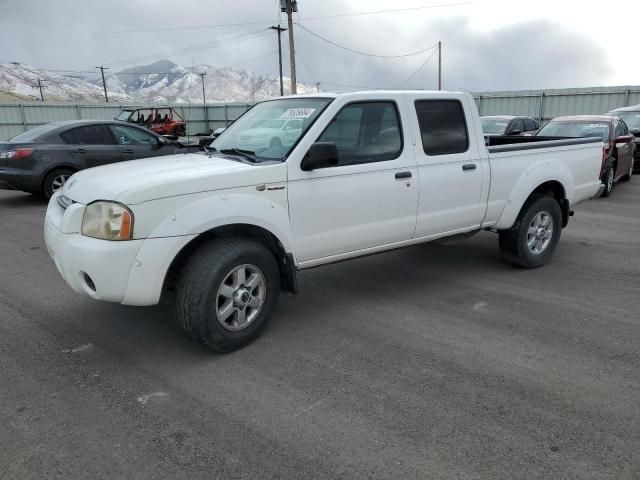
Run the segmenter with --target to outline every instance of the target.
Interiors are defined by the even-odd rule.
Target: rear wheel
[[[71,175],[75,174],[74,170],[63,168],[61,169],[56,169],[49,173],[45,178],[43,185],[43,192],[44,196],[48,199],[56,192],[62,188]]]
[[[615,168],[612,164],[612,166],[607,167],[603,178],[604,188],[601,196],[606,198],[610,196],[614,185],[615,173]]]
[[[622,178],[623,181],[629,181],[633,175],[634,165],[634,158],[632,158],[630,164],[629,170],[627,174],[623,177]]]
[[[219,352],[228,352],[238,349],[255,339],[268,322],[270,314],[278,296],[280,287],[280,277],[278,265],[273,254],[262,245],[242,238],[227,238],[208,243],[197,249],[187,263],[178,281],[176,304],[176,319],[179,326],[194,340],[198,343]]]
[[[526,202],[512,227],[508,230],[499,231],[499,245],[505,259],[516,265],[526,268],[537,268],[547,263],[552,256],[557,246],[562,231],[562,212],[560,206],[555,198],[547,196],[533,196]]]
[[[185,135],[185,127],[181,125],[179,126],[177,126],[173,129],[172,134],[179,137]]]

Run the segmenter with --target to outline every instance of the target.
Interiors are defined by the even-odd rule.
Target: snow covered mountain
[[[183,103],[192,102],[199,103],[203,101],[201,73],[205,73],[205,92],[207,103],[237,101],[255,101],[279,96],[279,80],[238,68],[224,68],[220,69],[207,65],[197,65],[192,69],[179,66],[169,60],[162,60],[151,64],[130,68],[116,72],[105,71],[109,100],[115,103]],[[66,101],[99,102],[105,100],[100,73],[51,71],[17,63],[0,64],[0,100],[40,100],[38,78],[44,87],[44,96],[46,101]],[[315,92],[315,86],[298,83],[298,93]],[[291,82],[285,76],[284,81],[285,94],[289,93]]]

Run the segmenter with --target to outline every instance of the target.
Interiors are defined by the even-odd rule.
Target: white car
[[[508,261],[529,269],[548,263],[572,212],[572,206],[599,193],[603,146],[600,138],[547,141],[531,137],[530,142],[486,147],[474,98],[464,93],[413,91],[378,91],[285,97],[260,103],[243,115],[213,142],[208,154],[188,154],[125,162],[78,172],[51,199],[46,213],[45,236],[47,248],[63,278],[74,290],[94,299],[141,306],[157,304],[163,294],[175,298],[177,324],[197,342],[219,351],[231,351],[254,339],[266,324],[280,291],[297,292],[297,272],[308,268],[483,229],[499,233],[499,246]],[[244,150],[240,138],[256,132],[255,123],[266,118],[297,120],[299,125],[282,149]]]
[[[238,145],[240,148],[252,151],[257,151],[272,148],[290,147],[300,136],[303,125],[303,119],[286,119],[279,118],[275,119],[268,119],[260,123],[257,127],[244,130],[238,137]]]

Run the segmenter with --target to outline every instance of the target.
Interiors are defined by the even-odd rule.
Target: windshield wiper
[[[230,149],[223,149],[219,150],[220,153],[227,154],[232,154],[240,156],[247,159],[253,163],[257,163],[257,158],[254,151],[246,150],[235,148]]]

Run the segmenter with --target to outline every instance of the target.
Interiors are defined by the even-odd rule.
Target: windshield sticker
[[[308,118],[315,112],[316,108],[292,108],[283,112],[280,118],[298,118],[302,119],[304,118]]]
[[[587,128],[608,128],[608,125],[606,124],[589,124],[588,123]]]

